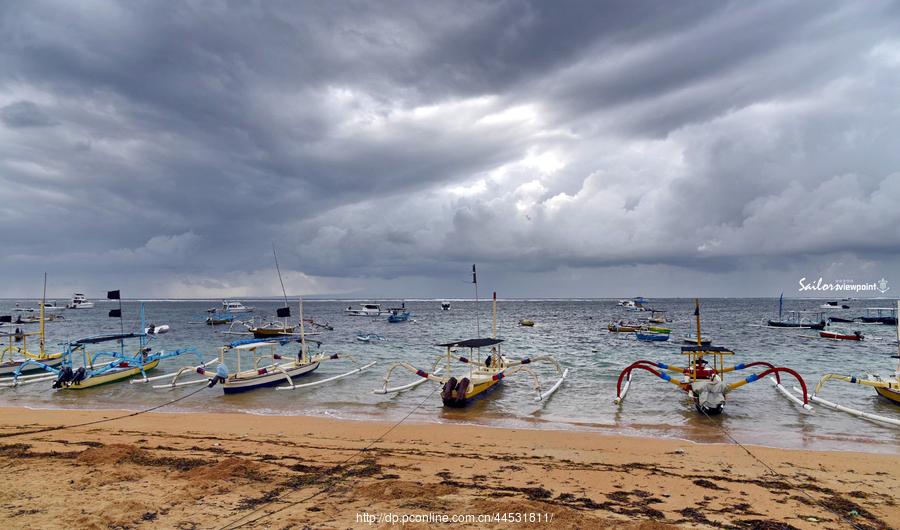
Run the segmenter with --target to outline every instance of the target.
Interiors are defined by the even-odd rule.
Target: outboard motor
[[[451,377],[445,384],[442,391],[442,400],[445,405],[452,407],[460,407],[465,405],[466,401],[465,395],[471,382],[467,377],[457,381],[455,377]]]
[[[78,384],[85,379],[86,375],[85,368],[82,366],[77,369],[74,373],[71,382],[72,385]]]
[[[443,386],[441,394],[442,400],[445,404],[449,404],[456,400],[453,393],[456,388],[458,382],[455,377],[450,377],[448,381]]]
[[[71,381],[74,375],[72,370],[70,366],[66,366],[61,369],[57,378],[53,383],[52,388],[56,389],[61,388]]]

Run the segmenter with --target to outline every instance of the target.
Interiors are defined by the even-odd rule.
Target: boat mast
[[[782,292],[779,299],[779,321],[782,321],[783,305],[783,295],[784,293]]]
[[[473,264],[472,269],[472,283],[474,284],[475,298],[476,327],[477,335],[475,336],[480,337],[480,316],[478,304],[479,301],[478,296],[477,281],[476,266],[477,265]]]
[[[492,338],[497,339],[496,326],[497,322],[496,318],[497,312],[497,299],[496,292],[493,292],[492,303]],[[499,364],[500,360],[497,350],[498,346],[494,345],[491,349],[491,365],[496,366]]]
[[[46,296],[47,274],[45,271],[44,278],[43,292],[42,296],[40,310],[39,343],[40,356],[44,358],[45,350],[45,306]]]
[[[702,342],[700,328],[700,312],[699,299],[695,298],[695,310],[694,314],[696,318],[696,322],[697,332],[696,336],[697,342],[698,347],[702,347]]]
[[[301,363],[308,363],[308,353],[305,341],[305,339],[303,305],[302,296],[299,301],[300,323],[301,355]]]
[[[900,379],[900,319],[898,319],[897,326],[898,350],[898,365],[895,374]],[[897,314],[900,318],[900,300],[898,300],[897,305]]]

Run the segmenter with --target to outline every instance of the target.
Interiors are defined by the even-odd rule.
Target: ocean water
[[[505,427],[585,430],[656,437],[670,437],[710,443],[729,443],[729,435],[741,442],[783,447],[899,453],[900,429],[884,426],[821,407],[806,415],[777,392],[767,380],[761,380],[730,393],[724,415],[712,418],[698,415],[686,394],[648,373],[637,371],[626,401],[620,406],[613,404],[619,372],[634,360],[646,359],[681,365],[685,362],[679,348],[693,318],[692,299],[653,299],[651,306],[669,311],[673,333],[669,342],[640,343],[630,335],[607,333],[607,322],[650,315],[627,312],[612,300],[502,300],[498,302],[498,331],[504,355],[515,358],[551,355],[571,371],[563,386],[548,400],[535,403],[531,377],[522,372],[506,379],[498,390],[464,410],[445,410],[432,382],[396,395],[376,395],[371,391],[382,386],[385,372],[394,362],[405,361],[428,371],[442,350],[435,343],[475,337],[479,322],[482,336],[489,336],[491,321],[490,301],[475,302],[455,300],[451,311],[441,311],[439,301],[406,301],[414,320],[396,325],[385,318],[346,316],[344,310],[358,301],[306,301],[304,315],[329,322],[336,329],[318,334],[325,352],[350,354],[363,362],[378,361],[367,371],[327,385],[289,392],[264,389],[225,397],[220,387],[205,390],[165,410],[195,413],[232,411],[286,416],[285,421],[303,421],[303,416],[326,416],[350,419],[399,420],[411,412],[410,421],[496,425]],[[758,325],[778,311],[776,299],[711,299],[702,301],[702,334],[735,351],[734,363],[762,360],[799,371],[811,390],[825,372],[862,375],[865,371],[890,375],[896,367],[896,328],[886,325],[843,324],[866,335],[864,343],[823,340],[813,331],[763,328]],[[208,307],[220,305],[222,301],[124,301],[125,331],[138,331],[139,304],[143,303],[147,321],[171,326],[171,331],[150,342],[157,351],[192,346],[211,359],[220,345],[243,336],[225,334],[229,327],[200,324]],[[122,382],[83,391],[52,391],[48,382],[0,390],[0,405],[40,408],[95,408],[140,410],[196,390],[196,386],[164,391]],[[48,347],[56,352],[63,341],[120,330],[119,320],[106,317],[114,302],[98,302],[95,309],[62,311],[64,319],[47,324]],[[871,388],[830,381],[821,396],[852,407],[900,419],[900,408],[877,396]],[[353,366],[347,361],[331,361],[296,383],[312,381],[349,371]],[[270,300],[242,300],[257,309],[253,316],[272,317],[282,302]],[[864,307],[896,305],[896,301],[851,301],[852,309],[831,314],[857,317]],[[164,361],[153,374],[169,373],[196,360],[188,357]],[[357,330],[383,334],[385,342],[366,344],[354,340]],[[818,309],[821,300],[786,300],[785,309]],[[545,388],[554,381],[554,370],[538,363],[534,368]],[[397,370],[391,386],[417,380],[413,374]],[[2,300],[0,314],[10,314],[16,300]],[[536,322],[532,328],[516,325],[523,317]],[[36,301],[21,300],[21,307],[35,307]],[[730,373],[725,379],[732,382],[743,376]],[[291,354],[297,346],[285,346],[281,352]],[[793,386],[789,376],[783,377],[787,387]]]

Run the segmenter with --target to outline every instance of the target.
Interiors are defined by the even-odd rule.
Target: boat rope
[[[332,489],[342,480],[336,472],[352,460],[369,449],[384,438],[398,427],[427,402],[440,387],[435,385],[429,393],[398,421],[369,443],[364,447],[353,452],[349,457],[325,471],[323,475],[333,477],[328,479],[323,487],[317,491],[301,499],[290,502],[281,507],[270,512],[263,513],[251,518],[250,517],[277,502],[284,501],[291,495],[300,490],[291,490],[259,506],[253,510],[218,528],[218,530],[232,530],[246,526],[281,512],[299,504],[306,502]]]
[[[77,424],[65,425],[61,425],[27,431],[21,431],[10,433],[0,433],[0,438],[9,438],[18,436],[48,432],[58,431],[104,423],[126,418],[133,417],[154,411],[179,402],[196,394],[207,388],[209,385],[204,385],[196,390],[172,400],[149,408],[110,418],[106,418]]]
[[[806,489],[800,487],[791,480],[785,475],[776,470],[766,462],[752,452],[748,447],[741,443],[729,433],[721,423],[713,420],[705,410],[699,408],[706,418],[716,425],[729,440],[746,452],[749,456],[768,470],[769,472],[778,477],[795,489],[799,491],[812,502],[817,505],[845,520],[853,528],[859,530],[864,530],[869,527],[858,523],[845,514],[831,507],[812,496]]]

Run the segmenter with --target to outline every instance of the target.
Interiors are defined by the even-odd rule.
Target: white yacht
[[[353,309],[352,306],[348,306],[348,308],[344,311],[350,316],[368,316],[377,317],[383,313],[380,304],[360,304],[360,309]]]
[[[238,313],[246,313],[253,312],[255,308],[254,307],[244,306],[241,302],[235,301],[230,301],[224,300],[222,306],[223,312],[235,314]]]
[[[72,309],[89,309],[94,308],[94,303],[87,300],[84,294],[78,293],[74,293],[72,301],[65,308]]]

